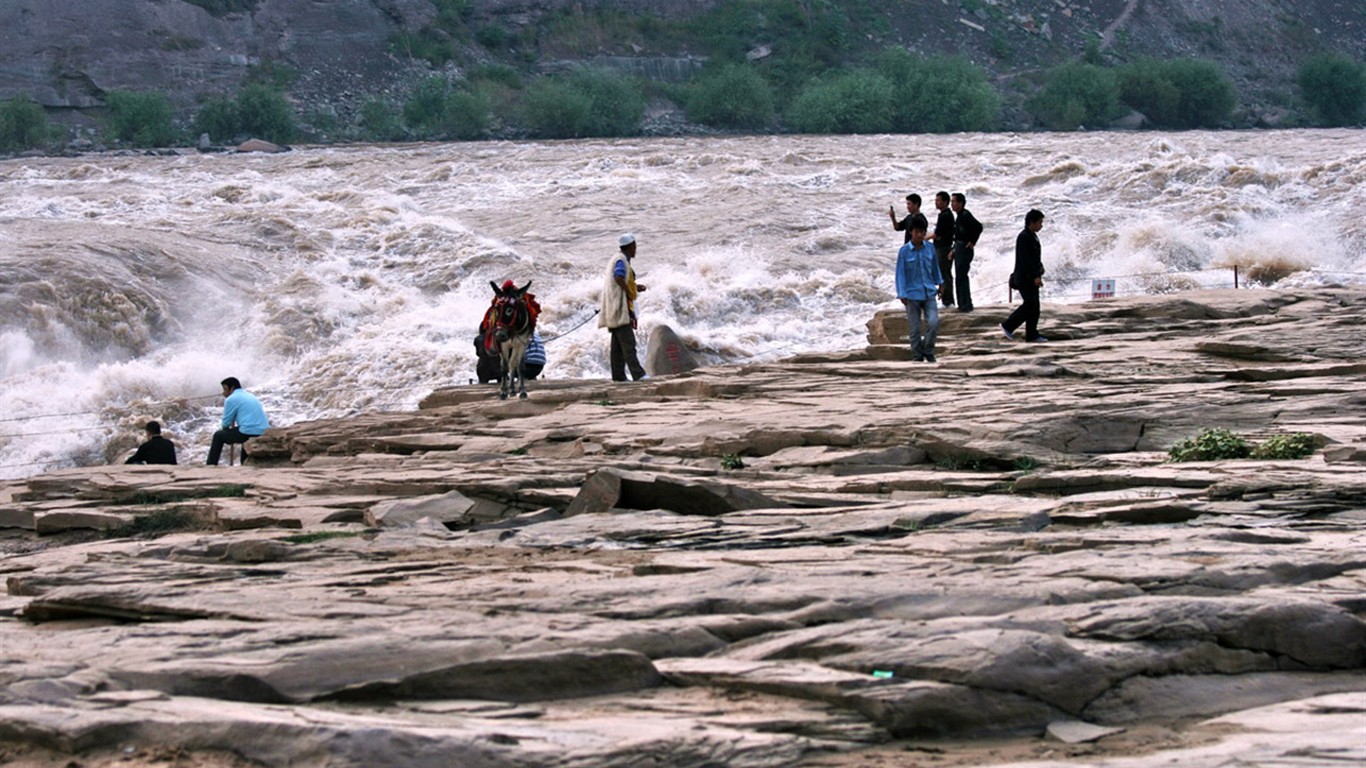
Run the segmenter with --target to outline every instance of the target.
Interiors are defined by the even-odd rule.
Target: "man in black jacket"
[[[935,197],[935,206],[938,213],[934,229],[927,239],[933,242],[941,275],[944,280],[940,292],[940,298],[944,307],[954,306],[954,286],[951,277],[951,255],[955,232],[955,223],[954,216],[950,209],[950,195],[945,191],[938,191]]]
[[[124,463],[129,464],[153,464],[176,465],[177,461],[174,444],[169,440],[161,436],[161,427],[158,421],[149,421],[145,426],[145,433],[148,439],[140,445],[136,452]]]
[[[1010,278],[1011,286],[1020,292],[1022,302],[1000,326],[1008,339],[1013,339],[1015,330],[1023,323],[1025,327],[1025,341],[1030,342],[1043,342],[1048,340],[1037,332],[1040,313],[1040,293],[1045,270],[1041,260],[1041,245],[1037,235],[1043,226],[1044,214],[1035,208],[1026,213],[1024,229],[1018,234],[1016,242],[1014,270]]]
[[[956,218],[953,252],[950,257],[954,264],[955,284],[959,312],[972,312],[974,307],[972,299],[969,278],[970,267],[975,253],[975,247],[981,235],[983,228],[973,214],[965,208],[966,199],[964,193],[953,193],[951,200],[951,207]]]

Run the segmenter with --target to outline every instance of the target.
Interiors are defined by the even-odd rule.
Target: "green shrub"
[[[1045,125],[1054,130],[1072,130],[1085,125],[1097,126],[1107,124],[1120,114],[1119,91],[1114,72],[1091,64],[1072,62],[1054,68],[1050,72],[1044,88],[1027,102],[1028,109]]]
[[[17,97],[0,103],[0,151],[13,151],[36,148],[46,145],[52,135],[45,112],[41,106],[27,97]]]
[[[744,468],[746,466],[741,456],[735,452],[722,455],[720,463],[721,468],[728,470],[736,470]]]
[[[1144,59],[1122,67],[1117,72],[1121,101],[1130,107],[1143,113],[1154,126],[1172,128],[1217,127],[1230,117],[1236,104],[1236,95],[1231,83],[1214,62],[1190,59],[1163,61]]]
[[[436,67],[441,67],[455,57],[455,50],[448,37],[425,28],[415,33],[407,32],[399,32],[390,39],[389,48],[393,53],[412,59],[424,60]]]
[[[1366,110],[1366,69],[1359,63],[1346,57],[1334,54],[1320,54],[1301,64],[1297,79],[1304,100],[1322,123],[1329,126],[1343,126],[1356,124],[1361,121]]]
[[[806,133],[877,133],[892,130],[893,86],[884,76],[869,70],[854,70],[837,75],[831,79],[813,82],[798,95],[788,112],[787,120],[795,130]]]
[[[1312,454],[1316,448],[1316,441],[1315,436],[1309,433],[1298,432],[1286,435],[1276,435],[1257,445],[1251,452],[1251,458],[1258,459],[1302,459]]]
[[[889,48],[877,58],[877,71],[893,85],[892,130],[906,133],[943,133],[987,130],[995,124],[999,113],[1000,99],[982,70],[962,57],[918,57],[903,48]]]
[[[1225,429],[1206,429],[1196,436],[1176,443],[1168,452],[1169,462],[1204,461],[1247,458],[1250,453],[1249,446],[1243,438]]]
[[[694,85],[687,99],[686,110],[688,119],[708,125],[726,128],[755,129],[764,127],[772,120],[774,113],[773,94],[766,80],[753,69],[744,65],[729,64],[703,74]]]
[[[253,11],[260,0],[186,0],[186,2],[204,9],[212,16],[221,17],[233,13],[248,12]]]
[[[172,507],[138,515],[125,525],[105,532],[107,538],[155,538],[175,532],[212,529],[217,526],[213,514],[192,508],[185,509]]]
[[[1121,102],[1144,115],[1151,124],[1159,126],[1173,126],[1180,122],[1181,93],[1174,83],[1169,81],[1164,74],[1162,62],[1151,60],[1142,60],[1120,68],[1117,72]]]
[[[249,84],[240,90],[234,99],[215,97],[205,102],[197,112],[192,124],[194,134],[207,133],[215,140],[227,142],[244,135],[281,143],[291,141],[297,131],[292,108],[283,95],[262,84]]]
[[[549,138],[608,137],[638,134],[644,114],[645,102],[643,92],[635,81],[610,70],[585,68],[566,75],[540,78],[528,88],[522,108],[527,124],[536,135]]]
[[[588,130],[589,114],[592,109],[591,99],[585,94],[564,86],[560,78],[542,78],[533,82],[526,92],[523,107],[526,123],[534,135],[546,138],[575,138],[589,135]]]
[[[481,45],[488,49],[502,49],[507,47],[510,36],[507,30],[501,26],[494,24],[488,24],[480,27],[475,33],[475,40]]]
[[[430,77],[420,82],[403,107],[404,122],[415,135],[425,138],[451,138],[465,140],[480,138],[486,133],[490,120],[490,109],[489,100],[484,94],[458,89],[444,78]]]
[[[282,94],[262,84],[250,84],[243,88],[236,97],[236,105],[239,124],[244,132],[256,137],[279,143],[287,142],[293,139],[296,132],[292,107]]]
[[[363,137],[373,141],[395,141],[404,138],[404,130],[399,110],[387,101],[372,98],[364,103],[360,110],[360,121]]]
[[[108,110],[106,121],[108,131],[114,139],[142,147],[166,146],[175,140],[176,132],[173,122],[173,109],[168,99],[161,93],[112,91],[106,95]]]

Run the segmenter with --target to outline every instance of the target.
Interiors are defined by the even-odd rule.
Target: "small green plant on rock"
[[[1298,432],[1286,435],[1276,435],[1257,445],[1251,452],[1251,458],[1258,459],[1302,459],[1312,454],[1316,448],[1314,434]]]
[[[741,457],[738,453],[728,453],[721,456],[721,468],[728,470],[736,470],[744,468],[745,465]]]
[[[214,527],[211,519],[202,512],[193,508],[166,508],[138,515],[125,525],[107,532],[106,536],[113,538],[123,538],[132,537],[153,538],[176,532],[194,530],[202,530]]]
[[[1250,453],[1250,448],[1244,439],[1228,430],[1215,428],[1205,430],[1194,437],[1179,442],[1172,446],[1168,453],[1169,461],[1175,462],[1204,461],[1247,458]]]

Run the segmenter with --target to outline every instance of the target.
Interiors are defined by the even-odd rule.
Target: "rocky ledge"
[[[247,467],[107,467],[66,470],[0,486],[7,596],[0,603],[0,754],[54,766],[170,755],[216,765],[591,766],[964,765],[1033,760],[1033,764],[1336,765],[1366,761],[1366,505],[1366,291],[1205,292],[1044,307],[1048,344],[1008,342],[997,329],[1003,306],[944,317],[938,365],[907,361],[904,316],[891,310],[872,319],[867,349],[758,365],[716,367],[622,386],[596,381],[539,382],[527,400],[500,401],[489,387],[434,391],[420,410],[293,425],[256,441]],[[1259,439],[1311,432],[1319,447],[1308,459],[1167,463],[1172,443],[1214,426]]]

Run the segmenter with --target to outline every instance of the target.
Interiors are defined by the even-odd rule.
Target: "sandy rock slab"
[[[1328,287],[1303,292],[1211,291],[1044,308],[1045,345],[1014,344],[998,334],[1005,306],[945,318],[936,366],[909,363],[894,310],[873,318],[869,347],[768,363],[701,368],[620,386],[600,381],[534,382],[528,401],[504,402],[482,387],[438,389],[418,411],[295,424],[262,437],[247,467],[78,467],[0,485],[0,759],[103,767],[178,754],[200,766],[666,766],[1227,765],[1232,761],[1321,766],[1360,763],[1366,669],[1366,376],[1353,328],[1366,327],[1366,292]],[[1168,462],[1172,445],[1217,426],[1256,444],[1297,432],[1310,434],[1310,456]]]

